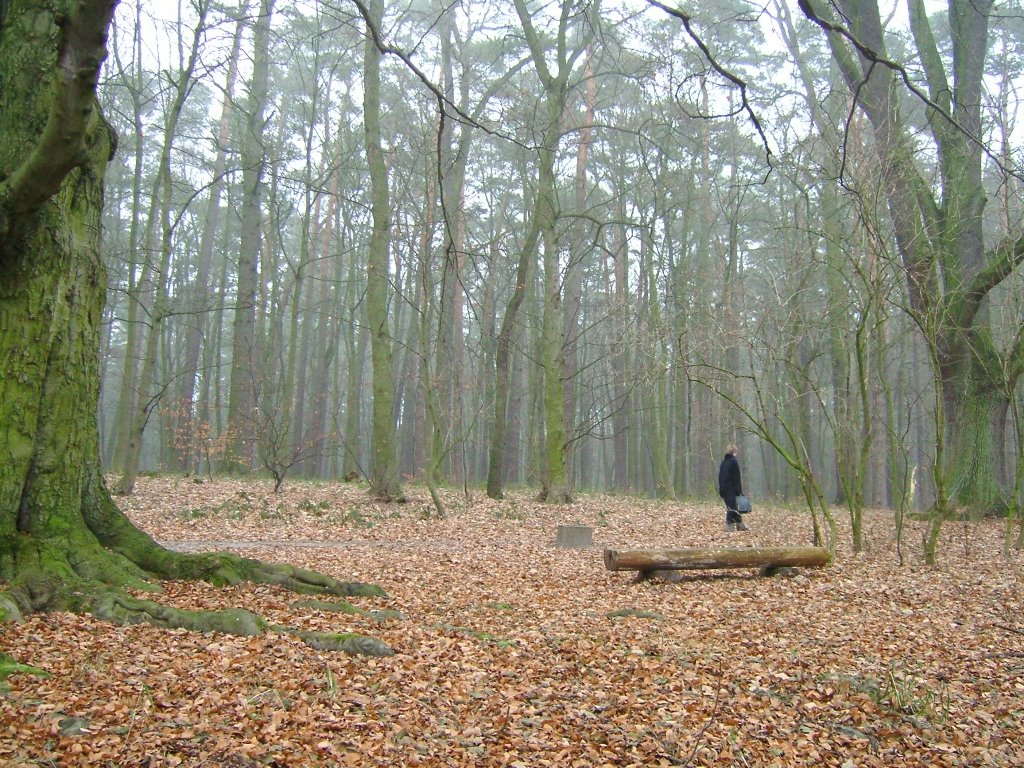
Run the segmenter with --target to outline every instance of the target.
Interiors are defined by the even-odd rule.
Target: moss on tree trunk
[[[947,481],[950,497],[956,504],[979,514],[1003,513],[1007,505],[1007,490],[1002,487],[997,469],[997,452],[1003,448],[996,446],[996,418],[1006,406],[1006,398],[990,386],[973,386],[974,372],[968,371],[946,385],[947,412],[950,419],[947,431]]]

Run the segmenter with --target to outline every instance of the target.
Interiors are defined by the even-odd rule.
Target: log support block
[[[582,525],[575,524],[571,525],[559,525],[557,529],[555,546],[569,548],[588,548],[593,546],[593,528]]]

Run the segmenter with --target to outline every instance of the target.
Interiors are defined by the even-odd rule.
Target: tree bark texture
[[[0,459],[0,578],[17,590],[22,563],[43,565],[54,559],[51,548],[87,558],[101,549],[93,536],[89,542],[83,501],[97,492],[99,455],[97,426],[99,321],[107,286],[99,248],[99,215],[102,205],[102,178],[114,138],[95,108],[95,84],[105,52],[105,36],[114,2],[83,4],[62,30],[38,3],[12,3],[0,34],[0,179],[0,268],[0,422],[3,426]],[[68,163],[36,167],[27,191],[17,181],[53,133],[69,138]],[[64,114],[39,108],[69,87],[83,90],[76,109]],[[69,75],[60,64],[74,61],[72,72],[83,81],[70,86],[57,74]],[[44,595],[28,589],[23,595],[27,607]]]
[[[606,568],[611,571],[633,570],[642,572],[661,570],[691,570],[760,567],[821,567],[827,565],[829,558],[827,550],[819,547],[745,547],[741,548],[712,548],[620,550],[606,549],[603,556]]]

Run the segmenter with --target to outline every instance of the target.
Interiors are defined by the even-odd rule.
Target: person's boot
[[[725,532],[733,532],[737,530],[737,524],[735,523],[729,522],[725,524]]]
[[[740,531],[748,531],[749,529],[744,522],[740,521],[740,522],[735,523],[735,530]]]

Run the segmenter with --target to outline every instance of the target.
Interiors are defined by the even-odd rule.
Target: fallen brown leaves
[[[143,478],[124,507],[135,522],[165,544],[184,549],[226,548],[250,556],[317,568],[341,579],[374,582],[388,590],[389,600],[356,598],[361,608],[397,610],[402,618],[322,612],[293,605],[298,596],[265,586],[218,589],[205,585],[170,583],[159,600],[191,609],[242,606],[283,625],[377,636],[397,651],[392,658],[376,659],[321,652],[283,634],[246,638],[110,625],[70,614],[42,615],[0,630],[0,650],[53,674],[48,678],[16,674],[0,704],[0,764],[16,766],[547,766],[1024,766],[1024,627],[1021,557],[1002,558],[1000,522],[948,525],[940,566],[926,569],[910,544],[906,566],[896,564],[889,513],[868,514],[866,555],[843,551],[832,568],[768,580],[746,570],[683,575],[681,583],[634,584],[630,575],[603,570],[601,548],[808,544],[811,525],[805,514],[760,506],[749,533],[725,534],[718,506],[670,504],[610,497],[589,497],[565,508],[537,504],[520,495],[501,502],[446,494],[449,516],[436,521],[427,493],[412,489],[407,506],[377,507],[355,486],[291,483],[277,496],[268,484]],[[595,548],[581,551],[554,547],[555,528],[564,522],[593,525]],[[913,527],[905,540],[921,541]]]

